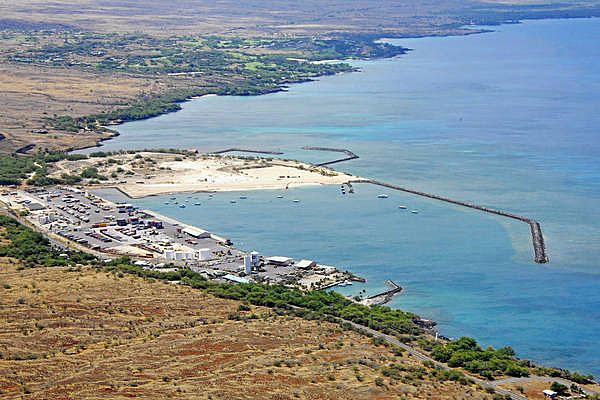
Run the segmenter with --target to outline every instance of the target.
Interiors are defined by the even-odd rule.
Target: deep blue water
[[[534,265],[527,225],[400,193],[360,185],[355,196],[343,197],[336,186],[287,190],[284,199],[276,199],[277,191],[246,192],[248,199],[232,204],[228,201],[240,193],[221,193],[212,198],[198,193],[203,206],[181,209],[163,205],[164,198],[156,197],[139,200],[138,204],[228,236],[241,248],[272,254],[311,258],[356,272],[368,279],[368,283],[339,290],[345,293],[381,290],[386,279],[393,279],[406,289],[391,304],[437,320],[442,333],[452,336],[471,335],[486,345],[512,345],[520,355],[545,363],[600,375],[600,111],[600,19],[539,21],[497,27],[497,32],[465,37],[409,39],[395,41],[415,50],[395,59],[356,62],[363,72],[341,75],[291,87],[289,92],[256,97],[207,97],[186,103],[180,112],[120,126],[121,137],[106,143],[105,149],[167,147],[181,147],[211,150],[239,146],[285,151],[287,156],[318,162],[336,155],[301,150],[302,145],[348,147],[362,157],[337,167],[358,174],[512,211],[541,220],[551,261],[550,265]],[[420,211],[413,215],[396,207],[402,203]],[[389,199],[376,199],[378,193],[387,191]]]

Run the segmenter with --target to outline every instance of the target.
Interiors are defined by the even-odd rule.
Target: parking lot
[[[250,273],[254,280],[258,279],[269,282],[295,285],[313,274],[315,279],[308,280],[318,286],[326,286],[337,280],[344,280],[348,278],[332,267],[324,273],[324,267],[313,264],[311,268],[300,268],[293,259],[285,257],[259,257],[260,261],[250,272],[244,268],[244,252],[234,248],[228,240],[147,210],[141,210],[130,204],[116,204],[88,192],[69,187],[6,192],[0,193],[0,199],[16,212],[26,216],[27,220],[38,227],[41,231],[55,234],[71,242],[100,253],[108,259],[117,256],[129,256],[139,265],[150,268],[177,267],[189,267],[211,278],[225,277],[237,281]]]

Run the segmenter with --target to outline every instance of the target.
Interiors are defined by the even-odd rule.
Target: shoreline
[[[181,153],[153,151],[142,151],[113,154],[102,157],[88,157],[76,160],[62,160],[57,162],[48,176],[59,179],[62,175],[79,176],[84,172],[93,174],[84,179],[80,178],[80,186],[97,189],[102,188],[114,188],[129,198],[139,198],[177,193],[214,192],[239,192],[257,190],[286,190],[291,188],[326,185],[343,185],[350,181],[363,178],[343,172],[333,170],[325,165],[268,157],[257,157],[233,156],[208,153]],[[263,150],[243,150],[248,152],[257,153],[274,154]],[[234,149],[227,149],[220,152],[239,151]]]

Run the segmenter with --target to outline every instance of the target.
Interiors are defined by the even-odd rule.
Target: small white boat
[[[176,197],[171,197],[170,200],[176,200]]]
[[[184,204],[179,205],[180,208],[186,208],[186,205]]]
[[[416,214],[418,214],[419,211],[417,210],[411,210],[411,213]]]
[[[351,282],[347,280],[345,281],[344,281],[338,284],[338,286],[348,286],[352,285],[352,282]]]
[[[247,199],[247,196],[241,196],[238,198],[243,199]]]
[[[230,203],[236,203],[236,201],[235,200],[231,200]]]
[[[386,194],[379,194],[377,197],[377,198],[384,199],[390,197]]]
[[[168,202],[163,203],[166,205],[167,205],[171,204]]]
[[[407,209],[407,206],[403,205],[398,206],[399,209]]]
[[[298,203],[301,201],[297,199],[294,199],[293,201],[294,203]]]
[[[193,204],[196,206],[200,206],[202,204],[198,202],[197,202]]]
[[[278,195],[277,198],[280,199],[284,198],[284,196],[282,195]]]

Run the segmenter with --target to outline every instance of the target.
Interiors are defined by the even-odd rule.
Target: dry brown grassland
[[[421,379],[403,383],[382,376],[381,368],[394,362],[402,364],[408,370],[424,367],[419,362],[406,356],[394,356],[388,348],[375,346],[371,339],[333,324],[277,315],[269,308],[251,306],[250,311],[240,311],[244,316],[254,316],[245,321],[227,319],[229,315],[238,311],[240,302],[223,299],[180,285],[103,272],[85,267],[75,269],[57,268],[19,269],[15,261],[3,259],[0,264],[0,392],[2,398],[60,399],[143,398],[256,399],[397,399],[480,399],[492,397],[472,385]]]

